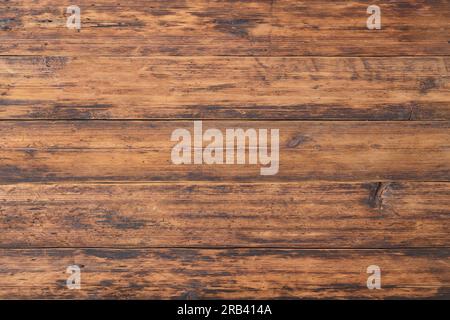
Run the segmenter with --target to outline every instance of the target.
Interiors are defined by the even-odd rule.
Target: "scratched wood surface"
[[[290,298],[384,299],[407,298],[450,299],[450,0],[331,1],[263,0],[192,0],[68,1],[46,0],[0,0],[0,298],[101,299]],[[203,120],[203,128],[280,129],[280,162],[278,175],[261,176],[261,165],[173,165],[171,133],[179,127],[193,131],[194,120]],[[374,3],[381,7],[382,30],[367,30],[367,7]],[[66,288],[67,265],[81,266],[81,291]],[[380,265],[382,290],[369,290],[366,285],[368,265]],[[68,5],[81,7],[81,31],[66,29]]]
[[[0,246],[5,247],[64,247],[69,244],[76,247],[187,247],[244,247],[360,248],[381,247],[445,247],[448,243],[450,204],[450,183],[324,183],[314,182],[310,183],[225,183],[97,184],[16,184],[0,186],[0,200],[2,212],[0,219]]]
[[[0,15],[0,53],[10,55],[60,55],[64,56],[95,55],[147,56],[152,55],[214,55],[291,56],[304,55],[327,56],[387,56],[448,55],[450,51],[449,41],[450,25],[450,2],[446,0],[385,1],[381,3],[383,31],[372,32],[366,28],[367,8],[373,1],[342,1],[254,0],[246,1],[224,0],[198,0],[194,1],[176,0],[141,0],[125,1],[105,0],[101,1],[79,0],[75,3],[81,8],[83,17],[81,31],[75,32],[64,27],[68,16],[66,9],[73,2],[56,0],[42,1],[21,0],[17,1],[1,0],[2,8]]]
[[[353,58],[293,57],[287,58],[245,57],[84,57],[0,57],[0,119],[184,119],[188,118],[253,119],[312,119],[365,120],[450,120],[450,59],[446,57]]]
[[[173,164],[171,158],[172,147],[178,143],[171,141],[171,134],[177,127],[193,131],[193,121],[89,121],[55,122],[41,121],[11,122],[0,122],[0,156],[2,160],[0,175],[5,182],[81,181],[196,181],[303,181],[308,180],[371,181],[402,180],[443,181],[450,180],[450,122],[408,122],[401,125],[397,122],[293,121],[274,122],[218,121],[202,121],[203,130],[216,127],[224,132],[226,128],[239,128],[246,130],[253,128],[280,129],[279,146],[279,170],[277,174],[262,176],[260,169],[268,165],[252,164]],[[230,149],[224,151],[224,158]],[[248,154],[248,149],[240,149]],[[204,148],[210,143],[204,142]]]
[[[450,280],[448,269],[449,249],[381,250],[320,250],[266,249],[137,249],[41,249],[1,250],[0,297],[14,298],[18,297],[37,298],[143,298],[176,299],[217,298],[290,298],[447,298],[450,292],[448,284]],[[384,290],[368,290],[366,286],[366,268],[375,262],[389,267],[383,275]],[[67,290],[65,281],[67,265],[79,265],[82,270],[83,290]]]

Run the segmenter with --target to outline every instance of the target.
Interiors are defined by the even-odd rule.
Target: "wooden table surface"
[[[0,299],[76,298],[207,299],[398,298],[450,299],[450,0],[386,0],[382,1],[282,0],[96,0],[0,0]],[[279,129],[279,171],[273,175],[260,175],[260,166],[207,164],[177,165],[171,162],[172,132],[178,128],[189,130],[201,119],[204,128]],[[66,28],[67,6],[76,4],[81,10],[81,30]],[[369,4],[381,7],[381,30],[369,30],[366,25]],[[66,267],[73,265],[81,267],[81,289],[68,289]],[[381,268],[381,289],[367,289],[367,268],[373,264]]]

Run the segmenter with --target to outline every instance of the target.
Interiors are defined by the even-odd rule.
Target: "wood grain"
[[[190,183],[132,184],[20,184],[0,185],[0,246],[5,248],[54,247],[283,247],[318,248],[339,248],[446,247],[450,242],[450,183],[402,183],[327,183],[201,184]]]
[[[54,0],[0,0],[0,298],[191,299],[408,298],[450,299],[450,82],[450,0],[335,1],[261,0],[128,0],[78,0],[74,3]],[[193,120],[203,119],[203,129],[280,129],[280,166],[278,175],[260,176],[261,165],[176,165],[171,162],[172,132],[180,128],[193,130]],[[82,268],[82,290],[66,289],[67,266],[75,264]],[[68,30],[66,7],[75,4],[81,8],[81,31]],[[382,290],[367,290],[367,266],[381,266]],[[367,30],[367,6],[380,5],[382,30]]]
[[[291,299],[308,298],[433,298],[448,299],[450,294],[449,249],[388,250],[282,250],[232,249],[228,250],[160,249],[119,250],[115,249],[55,249],[7,250],[2,249],[0,255],[0,298],[96,298],[136,298],[143,299],[160,298],[183,299],[212,298],[247,298],[254,299],[287,298]],[[375,263],[382,269],[382,290],[370,290],[366,288],[367,267]],[[81,266],[81,290],[70,290],[66,288],[66,267],[73,264]]]
[[[220,119],[310,119],[365,120],[450,120],[450,61],[449,57],[381,58],[316,58],[188,57],[0,57],[0,119],[184,119],[189,118]]]
[[[145,1],[141,0],[125,1],[106,0],[100,1],[78,0],[77,4],[81,9],[81,32],[66,28],[66,8],[74,3],[55,0],[40,1],[22,0],[13,2],[1,0],[2,8],[0,15],[0,55],[61,55],[65,56],[96,55],[118,55],[135,56],[166,55],[301,56],[305,55],[328,56],[347,56],[450,55],[450,49],[450,3],[446,0],[432,1],[422,0],[406,1],[402,0],[379,3],[382,14],[382,30],[367,30],[366,21],[369,16],[365,11],[372,1],[334,1],[261,0],[239,1],[229,0],[167,1],[159,0]]]
[[[183,128],[193,131],[193,122],[181,121],[164,121],[154,122],[128,121],[18,122],[0,122],[0,176],[1,182],[100,181],[293,181],[320,180],[343,181],[369,181],[402,180],[447,181],[450,177],[450,123],[446,122],[319,122],[207,121],[203,122],[203,130],[216,127],[224,132],[226,128],[255,128],[280,129],[280,162],[278,175],[261,176],[261,165],[226,164],[220,165],[174,165],[171,159],[171,149],[178,143],[170,141],[173,130]]]

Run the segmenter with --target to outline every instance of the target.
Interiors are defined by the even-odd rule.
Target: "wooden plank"
[[[26,122],[4,121],[0,123],[0,183],[19,182],[81,181],[302,181],[310,180],[361,181],[409,180],[430,181],[448,181],[450,177],[450,122],[321,122],[277,121],[273,122],[255,121],[203,121],[203,131],[216,127],[226,137],[226,129],[258,130],[263,129],[279,129],[279,169],[275,156],[268,165],[262,165],[258,155],[257,164],[248,164],[248,146],[239,148],[239,152],[245,153],[246,164],[222,164],[173,164],[171,157],[173,149],[179,142],[170,140],[175,129],[187,129],[193,137],[194,121],[78,121],[66,122],[30,121]],[[273,167],[273,175],[263,175],[261,168]],[[223,158],[233,150],[229,148],[223,151]],[[204,142],[204,148],[211,142]]]
[[[222,250],[172,249],[135,250],[99,249],[33,249],[29,250],[0,250],[0,298],[17,298],[140,298],[144,299],[163,298],[247,298],[251,299],[294,298],[434,298],[448,299],[450,295],[449,249],[405,250],[306,250],[244,249]],[[81,269],[81,290],[69,290],[66,286],[66,268],[70,265],[78,265]],[[369,290],[366,285],[368,276],[367,267],[371,265],[378,265],[381,270],[381,290]]]
[[[321,183],[203,184],[162,183],[158,184],[24,184],[0,186],[0,246],[5,248],[56,247],[259,247],[348,248],[436,247],[450,245],[450,183],[351,183]]]
[[[106,0],[100,1],[78,0],[77,4],[81,9],[81,32],[66,28],[66,8],[74,3],[55,0],[39,1],[25,0],[13,1],[1,0],[2,8],[0,15],[0,55],[62,55],[66,56],[93,55],[130,55],[137,56],[160,55],[221,55],[288,56],[306,55],[337,56],[450,55],[450,4],[448,0],[429,1],[425,0],[402,0],[379,3],[382,15],[382,30],[367,30],[366,21],[369,16],[366,11],[373,1],[340,1],[330,0],[308,1],[286,0],[258,0],[242,1],[226,0],[170,1],[156,0],[150,1],[138,0],[128,1]]]
[[[268,119],[411,120],[450,120],[450,86],[449,81],[450,57],[381,58],[328,58],[178,57],[127,58],[111,57],[0,57],[0,119],[184,119],[189,118]]]

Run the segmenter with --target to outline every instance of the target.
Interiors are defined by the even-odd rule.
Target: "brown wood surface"
[[[449,261],[450,249],[380,250],[305,250],[249,249],[208,250],[202,249],[141,249],[137,250],[99,249],[56,249],[0,250],[0,298],[26,297],[31,298],[146,298],[196,299],[201,298],[284,298],[423,298],[446,299],[450,292]],[[73,264],[81,266],[83,290],[67,290],[66,285],[66,267]],[[383,290],[368,290],[366,286],[367,276],[367,266],[378,264],[383,272]]]
[[[328,58],[206,57],[57,57],[0,57],[0,119],[184,119],[188,118],[267,119],[408,120],[450,120],[450,61],[449,57],[381,58]]]
[[[374,1],[336,1],[258,0],[244,1],[226,0],[168,1],[164,0],[150,1],[79,0],[75,2],[81,9],[81,32],[65,28],[67,18],[66,9],[73,2],[56,0],[38,1],[25,0],[17,1],[0,0],[3,7],[0,13],[0,55],[61,55],[65,56],[96,55],[124,55],[128,56],[173,55],[293,56],[302,55],[336,56],[450,55],[450,2],[446,0],[387,1],[378,3],[382,11],[382,30],[371,31],[366,28],[367,8]]]
[[[203,121],[203,129],[218,128],[225,132],[225,128],[255,128],[280,129],[280,162],[278,174],[262,176],[260,172],[261,164],[231,164],[215,165],[185,164],[177,165],[172,163],[171,150],[177,143],[170,140],[172,132],[179,127],[193,131],[193,121],[99,121],[51,122],[45,121],[19,122],[0,122],[0,156],[1,160],[0,173],[3,182],[97,181],[256,181],[294,181],[317,180],[352,181],[418,180],[427,181],[447,181],[450,177],[450,123],[446,122],[293,122]]]
[[[304,183],[242,184],[224,183],[98,184],[17,184],[0,186],[0,246],[5,248],[16,247],[187,247],[291,247],[314,248],[344,248],[439,247],[448,245],[450,238],[450,183],[400,183]]]
[[[70,1],[48,0],[0,0],[0,299],[28,298],[167,298],[186,299],[213,298],[243,299],[300,298],[417,298],[450,299],[450,0],[333,1],[329,0],[170,0],[84,0]],[[280,129],[280,171],[274,176],[260,176],[261,165],[173,165],[171,133],[178,128],[193,130],[193,120],[202,120],[204,128]],[[81,31],[68,30],[66,7],[76,4],[81,8]],[[367,30],[367,6],[380,5],[382,30]],[[66,287],[68,265],[81,266],[81,290],[71,290]],[[369,290],[366,285],[368,265],[381,267],[381,290]]]

